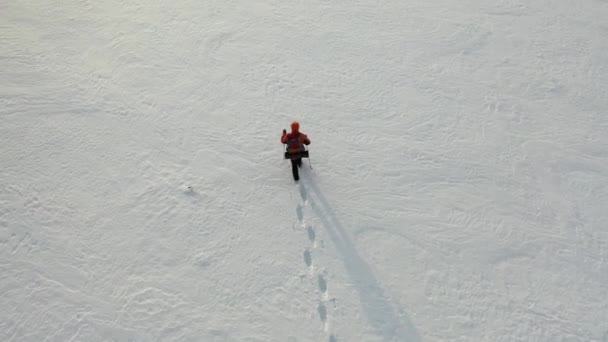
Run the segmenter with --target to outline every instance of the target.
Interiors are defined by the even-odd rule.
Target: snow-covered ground
[[[3,0],[0,11],[0,341],[595,341],[608,342],[608,2],[604,0],[325,1],[133,0],[72,1]],[[281,130],[296,118],[311,138],[312,170],[305,163],[300,184],[295,186],[279,140]]]

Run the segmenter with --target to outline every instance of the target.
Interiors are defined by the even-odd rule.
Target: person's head
[[[297,121],[295,121],[291,123],[291,128],[292,132],[299,132],[300,125],[299,124]]]

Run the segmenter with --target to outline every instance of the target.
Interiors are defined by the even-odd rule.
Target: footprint
[[[303,206],[299,204],[296,209],[297,215],[300,222],[304,221],[303,220],[304,215],[303,212]]]
[[[327,292],[327,282],[323,275],[319,275],[318,278],[318,286],[320,291],[324,294]]]
[[[299,190],[302,200],[305,201],[307,200],[307,191],[305,187],[300,183],[299,186]]]
[[[316,234],[314,228],[311,226],[307,226],[307,231],[308,237],[310,241],[310,242],[314,244],[316,238]]]
[[[329,336],[329,340],[327,341],[332,342],[336,342],[338,341],[336,337],[335,338],[335,334],[334,336],[333,334]]]
[[[305,250],[303,254],[304,258],[304,261],[308,267],[312,267],[312,258],[311,254],[309,250]]]
[[[327,320],[327,311],[326,306],[322,303],[320,303],[317,309],[319,314],[319,316],[322,322],[325,323]]]

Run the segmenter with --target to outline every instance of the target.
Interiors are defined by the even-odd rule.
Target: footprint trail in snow
[[[315,269],[313,259],[313,253],[317,246],[318,237],[314,226],[306,216],[306,208],[309,204],[307,188],[300,182],[297,186],[300,197],[299,203],[296,206],[296,214],[298,222],[301,228],[305,229],[309,245],[303,250],[303,260],[308,269],[308,273],[314,280],[315,276]],[[326,273],[321,270],[316,276],[319,298],[317,298],[318,304],[315,310],[323,326],[323,331],[328,334],[328,341],[333,342],[337,342],[338,340],[335,334],[330,332],[330,315],[327,304],[329,302],[333,303],[334,309],[336,305],[335,299],[329,299],[328,290],[328,282]],[[321,247],[323,247],[323,241],[319,240]]]

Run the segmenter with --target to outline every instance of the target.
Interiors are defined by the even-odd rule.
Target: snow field
[[[608,5],[605,1],[396,1],[247,2],[243,1],[23,1],[0,3],[0,340],[10,341],[608,341],[608,260],[607,199]],[[294,186],[278,140],[281,130],[296,118],[311,138],[312,171],[304,166],[301,184]]]

